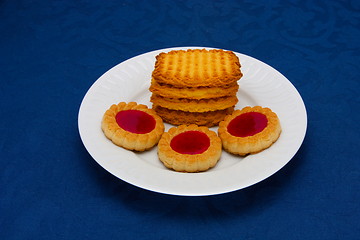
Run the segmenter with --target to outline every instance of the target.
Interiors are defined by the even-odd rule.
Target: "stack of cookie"
[[[150,100],[153,104],[153,108],[162,119],[166,122],[174,125],[191,124],[201,125],[211,127],[216,125],[223,120],[225,116],[232,113],[238,100],[236,94],[239,87],[237,82],[242,76],[240,69],[241,66],[238,58],[233,52],[216,49],[212,50],[198,49],[192,49],[188,50],[174,50],[167,53],[161,53],[156,56],[155,68],[152,74],[150,90],[153,93]]]

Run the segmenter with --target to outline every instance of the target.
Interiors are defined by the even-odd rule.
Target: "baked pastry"
[[[156,58],[155,67],[152,74],[151,85],[149,89],[152,93],[150,100],[153,104],[153,108],[158,114],[162,116],[164,121],[175,125],[190,124],[204,125],[209,127],[217,125],[224,118],[226,114],[232,113],[234,107],[238,100],[236,95],[239,87],[237,82],[242,76],[239,59],[233,52],[219,49],[206,50],[204,49],[190,49],[188,50],[174,50],[167,53],[160,53]],[[209,117],[208,121],[205,120],[205,116]],[[200,119],[192,117],[197,115]]]
[[[242,75],[238,58],[232,51],[226,51],[219,49],[206,50],[204,49],[190,49],[188,50],[174,50],[167,53],[160,53],[156,58],[155,68],[152,74],[153,79],[160,84],[168,84],[177,87],[211,87],[229,85],[240,79]]]
[[[239,88],[237,81],[230,85],[219,86],[215,87],[175,87],[171,85],[164,84],[160,84],[153,80],[152,79],[152,83],[150,87],[150,91],[155,94],[163,97],[172,98],[200,99],[217,98],[236,95],[237,92]]]
[[[218,125],[218,123],[224,119],[226,115],[228,115],[232,113],[235,107],[231,107],[223,110],[210,111],[206,112],[190,112],[178,110],[173,110],[154,105],[153,108],[160,117],[166,122],[171,123],[175,125],[180,125],[184,124],[186,125],[195,124],[200,126],[204,126],[211,127]]]
[[[174,110],[178,110],[192,112],[206,112],[211,111],[222,110],[234,106],[238,101],[237,97],[235,96],[217,98],[205,99],[196,100],[183,98],[168,98],[162,97],[158,95],[152,94],[151,98],[151,102],[155,105]]]
[[[158,116],[154,110],[150,109],[145,105],[132,102],[126,103],[121,101],[118,105],[114,104],[104,113],[102,121],[101,127],[106,137],[111,140],[115,144],[128,150],[143,151],[148,150],[158,143],[159,140],[164,131],[164,125],[162,119]]]
[[[158,144],[158,156],[161,162],[168,168],[180,172],[196,172],[205,171],[215,166],[220,158],[222,150],[221,141],[215,132],[210,130],[206,127],[202,126],[202,127],[193,124],[191,125],[181,125],[177,127],[173,127],[163,134]]]
[[[246,107],[241,110],[234,111],[232,115],[227,115],[223,121],[219,123],[218,134],[222,141],[223,147],[227,152],[244,156],[244,155],[257,153],[271,146],[279,138],[281,131],[280,121],[277,115],[268,108],[264,108],[259,106],[253,107]]]

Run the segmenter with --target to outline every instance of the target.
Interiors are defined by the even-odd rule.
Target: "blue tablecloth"
[[[359,118],[360,8],[359,1],[164,1],[74,1],[56,0],[46,1],[2,0],[0,4],[0,124],[0,239],[311,239],[360,239],[360,195]],[[228,49],[254,57],[274,67],[289,79],[303,97],[308,112],[308,130],[303,144],[293,159],[275,175],[253,186],[227,194],[203,197],[183,197],[160,194],[135,187],[113,176],[96,163],[84,148],[78,132],[77,120],[80,103],[89,87],[107,70],[126,59],[153,50],[177,46],[202,46]]]

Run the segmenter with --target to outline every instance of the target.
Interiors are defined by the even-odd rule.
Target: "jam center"
[[[199,131],[187,131],[182,133],[181,133],[174,137],[171,141],[170,145],[173,150],[179,153],[184,154],[189,154],[193,155],[196,154],[200,154],[204,152],[209,148],[210,144],[210,140],[208,136],[204,133]]]
[[[120,127],[129,132],[140,134],[143,134],[151,132],[155,127],[156,123],[154,117],[145,112],[138,110],[125,110],[117,113],[116,117],[116,121]]]
[[[229,124],[227,128],[228,131],[231,135],[239,137],[243,137],[252,136],[262,131],[267,126],[268,122],[267,118],[264,114],[256,112],[249,112],[240,115],[234,118]]]

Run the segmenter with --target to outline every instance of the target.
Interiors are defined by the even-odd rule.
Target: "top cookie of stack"
[[[153,104],[153,109],[162,117],[164,121],[175,125],[186,124],[191,124],[204,125],[210,127],[218,124],[226,115],[231,114],[238,100],[236,96],[239,87],[237,82],[242,76],[240,69],[241,66],[238,58],[233,52],[216,49],[211,50],[199,49],[191,49],[187,50],[174,50],[167,53],[160,53],[156,58],[155,69],[153,70],[150,91],[152,92],[151,101]]]

